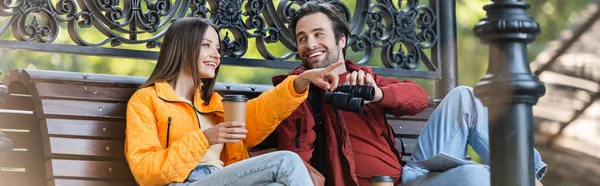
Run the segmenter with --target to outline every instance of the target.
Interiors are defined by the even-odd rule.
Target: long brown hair
[[[181,71],[185,69],[190,69],[194,86],[199,87],[202,81],[202,97],[204,104],[208,105],[213,92],[220,65],[215,69],[215,78],[200,78],[198,61],[201,48],[201,43],[204,38],[205,32],[210,28],[218,30],[216,26],[207,20],[200,18],[182,18],[175,21],[171,22],[169,27],[164,37],[161,47],[157,63],[152,73],[144,84],[140,88],[148,87],[157,82],[164,81],[176,81],[179,76]]]

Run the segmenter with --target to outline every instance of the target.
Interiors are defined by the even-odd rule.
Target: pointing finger
[[[330,65],[327,68],[326,67],[324,71],[325,73],[333,71],[335,69],[345,63],[343,62],[345,61],[339,61]]]

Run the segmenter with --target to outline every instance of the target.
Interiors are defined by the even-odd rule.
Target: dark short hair
[[[214,88],[217,76],[220,66],[215,69],[215,78],[200,78],[198,61],[201,48],[201,44],[208,29],[214,29],[218,32],[217,27],[208,20],[201,18],[182,18],[172,22],[171,23],[164,36],[156,66],[146,83],[141,86],[141,88],[153,85],[154,83],[162,81],[173,81],[177,79],[182,70],[191,70],[192,80],[195,87],[199,87],[202,81],[202,98],[205,104],[209,104]]]
[[[343,37],[345,37],[347,42],[349,38],[350,32],[350,27],[347,21],[344,17],[342,12],[332,4],[318,0],[304,3],[301,8],[296,11],[292,17],[290,27],[293,32],[293,36],[295,40],[296,35],[295,35],[297,23],[302,17],[317,13],[322,13],[326,15],[330,19],[332,23],[332,28],[335,36],[336,44]],[[346,47],[343,50],[343,55],[346,56]]]

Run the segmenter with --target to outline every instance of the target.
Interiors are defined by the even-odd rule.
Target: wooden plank
[[[79,156],[85,156],[93,158],[124,158],[124,141],[102,140],[83,139],[69,138],[52,137],[44,139],[46,157],[73,158],[84,158]]]
[[[0,105],[0,109],[19,110],[33,111],[34,107],[33,102],[30,95],[12,94],[5,98],[5,103]]]
[[[412,155],[412,153],[416,147],[417,141],[417,139],[407,138],[402,138],[403,143],[404,141],[404,146],[405,150],[403,155],[407,155],[408,156]],[[397,139],[397,145],[399,145],[401,144]]]
[[[75,84],[68,82],[62,83],[34,83],[38,94],[39,99],[49,98],[72,99],[102,101],[122,102],[126,103],[132,95],[137,89],[133,87],[125,88],[116,87],[108,85],[106,86],[91,85],[81,84]]]
[[[125,121],[109,121],[89,120],[67,119],[48,118],[42,122],[42,132],[44,135],[51,136],[74,137],[81,138],[104,138],[109,139],[124,140],[125,136]]]
[[[3,81],[5,85],[9,88],[9,93],[14,94],[29,94],[29,90],[27,86],[23,84],[20,80],[22,69],[13,69],[6,75]]]
[[[418,120],[388,120],[388,122],[393,129],[395,133],[395,135],[400,137],[417,138],[424,127],[426,123],[426,121]]]
[[[27,150],[28,154],[27,159],[28,160],[26,170],[28,177],[29,177],[27,181],[29,185],[46,185],[45,173],[45,169],[43,169],[46,159],[44,156],[44,147],[41,133],[40,124],[37,119],[36,122],[32,122],[28,124],[30,128],[29,131],[29,145]]]
[[[81,185],[90,186],[137,186],[137,184],[134,180],[122,181],[104,181],[86,180],[66,179],[52,179],[48,181],[48,186],[83,186]]]
[[[427,107],[426,109],[419,113],[413,116],[410,116],[408,115],[400,117],[401,119],[410,120],[428,120],[432,113],[435,109],[435,107]],[[387,116],[388,120],[391,119],[397,119],[395,116],[391,115],[388,114]]]
[[[0,110],[0,129],[13,129],[28,130],[29,128],[30,123],[35,122],[37,122],[37,118],[34,116],[32,111],[7,110],[1,109]]]
[[[0,167],[20,168],[25,168],[27,165],[28,159],[28,155],[27,151],[16,151],[12,150],[14,151],[9,152],[4,160],[0,161]]]
[[[127,85],[131,87],[136,87],[141,84],[145,83],[147,78],[143,77],[129,76],[125,76],[102,74],[85,73],[77,72],[55,71],[44,70],[24,69],[22,73],[21,81],[28,82],[60,81],[76,81],[92,83],[97,83],[118,84]]]
[[[64,81],[107,84],[114,84],[118,87],[132,87],[137,88],[147,80],[145,77],[125,76],[102,74],[84,73],[76,72],[54,71],[45,70],[23,69],[24,74],[21,78],[21,82],[30,82],[34,83],[49,82],[66,82]],[[215,91],[238,92],[263,92],[273,87],[270,85],[248,84],[230,83],[217,83],[215,87]]]
[[[0,172],[0,181],[2,185],[11,186],[30,186],[30,185],[27,180],[30,178],[28,174],[24,172],[14,171],[7,171],[3,170],[1,171]]]
[[[13,144],[13,148],[20,149],[27,149],[29,146],[29,132],[20,130],[19,131],[7,130],[5,129],[1,131],[11,140]]]
[[[411,158],[413,157],[410,155],[403,155],[402,157],[402,161],[406,162],[410,162],[413,160]]]
[[[117,162],[105,161],[96,161],[74,160],[52,159],[46,161],[46,173],[47,179],[58,178],[72,178],[95,179],[125,180],[132,180],[133,178],[132,174],[126,162],[124,161]]]
[[[13,69],[8,72],[3,80],[3,83],[7,85],[11,82],[17,82],[19,81],[19,77],[22,71],[22,69]]]
[[[73,117],[93,117],[97,118],[118,119],[125,119],[126,107],[127,107],[126,103],[111,103],[93,102],[85,101],[63,100],[41,99],[41,108],[40,113],[43,115],[37,117],[41,119],[54,116]]]

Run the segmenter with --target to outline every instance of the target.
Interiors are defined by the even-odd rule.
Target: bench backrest
[[[45,184],[52,185],[136,185],[124,157],[125,112],[128,99],[145,80],[145,78],[91,74],[29,70],[22,71],[12,71],[6,82],[11,92],[6,104],[1,107],[0,120],[20,123],[2,122],[0,127],[14,143],[15,149],[0,166],[13,168],[4,170],[0,174],[0,180],[15,180],[10,184],[35,185]],[[247,85],[225,84],[219,83],[215,89],[224,94],[232,93],[243,94],[253,97],[270,87],[259,85],[253,86]],[[32,103],[24,105],[18,103]]]
[[[14,143],[15,148],[1,164],[0,180],[7,180],[13,185],[136,185],[124,157],[125,110],[128,99],[146,79],[138,77],[32,70],[14,70],[7,77],[5,83],[9,86],[10,94],[6,103],[0,107],[0,121],[12,121],[1,123],[0,127]],[[399,119],[391,117],[388,120],[395,130],[398,137],[402,137],[406,145],[406,152],[412,152],[415,140],[430,112],[424,112],[418,115]],[[263,85],[231,84],[218,83],[215,89],[222,94],[244,94],[251,98],[272,87]],[[256,149],[274,147],[274,138],[270,137]]]

